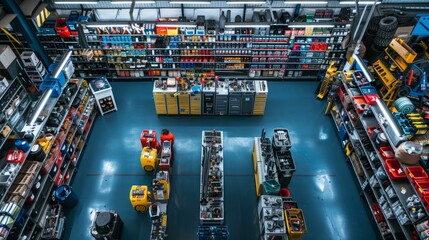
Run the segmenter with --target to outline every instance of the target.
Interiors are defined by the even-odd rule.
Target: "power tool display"
[[[264,128],[262,131],[261,136],[254,139],[253,154],[253,159],[255,174],[255,178],[256,192],[257,196],[263,195],[275,195],[279,193],[280,188],[286,188],[289,184],[295,170],[295,166],[291,151],[290,152],[291,142],[288,130],[284,128],[276,128],[273,132],[272,140],[266,136],[266,132]]]
[[[201,174],[200,197],[200,220],[201,224],[223,224],[224,220],[224,184],[223,155],[223,132],[214,130],[212,131],[202,131],[202,155]]]
[[[214,239],[227,240],[229,236],[228,228],[226,226],[222,226],[224,223],[224,174],[223,151],[223,131],[211,130],[213,131],[202,131],[202,147],[201,166],[200,189],[200,220],[201,226],[199,227],[197,235],[199,240]]]

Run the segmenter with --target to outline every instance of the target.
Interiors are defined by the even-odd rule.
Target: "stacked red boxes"
[[[406,168],[406,173],[410,180],[413,184],[418,180],[429,180],[429,176],[421,166],[410,166]]]
[[[24,161],[25,157],[25,153],[21,150],[9,150],[7,155],[6,157],[6,161],[10,163],[22,163]]]

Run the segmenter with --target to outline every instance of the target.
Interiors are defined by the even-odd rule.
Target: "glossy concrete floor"
[[[260,117],[156,116],[151,91],[152,83],[111,83],[119,110],[97,119],[74,181],[73,187],[79,197],[79,203],[75,208],[67,212],[65,239],[91,239],[89,231],[91,213],[96,209],[113,210],[118,211],[125,224],[122,239],[149,239],[150,221],[148,214],[138,214],[131,206],[129,199],[129,190],[132,185],[148,185],[153,177],[142,170],[139,159],[141,148],[139,137],[142,129],[157,129],[168,128],[174,132],[176,157],[172,182],[172,192],[168,210],[168,232],[170,240],[189,240],[196,239],[196,232],[199,221],[199,184],[201,131],[215,129],[224,131],[226,224],[230,227],[230,240],[259,240],[258,235],[257,199],[256,199],[251,155],[253,137],[259,136],[263,127],[271,135],[273,128],[284,127],[290,130],[292,141],[292,151],[297,169],[290,185],[292,195],[304,212],[309,232],[301,239],[333,240],[360,239],[379,239],[376,226],[366,203],[360,196],[350,164],[346,162],[331,117],[323,115],[326,102],[316,101],[314,93],[318,83],[312,82],[269,82],[269,95],[265,116]]]

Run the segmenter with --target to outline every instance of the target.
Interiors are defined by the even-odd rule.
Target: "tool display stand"
[[[253,80],[235,80],[229,82],[229,115],[252,115],[253,111],[253,107],[255,98],[255,86]]]
[[[192,91],[189,85],[187,84],[183,84],[179,83],[177,87],[178,100],[179,114],[182,115],[189,115],[190,113],[190,97],[192,93]]]
[[[63,215],[62,206],[60,205],[48,205],[46,211],[46,215],[44,221],[44,225],[43,230],[41,236],[42,239],[61,239],[61,238],[64,228],[65,217]]]
[[[105,211],[97,210],[95,216],[93,220],[90,228],[90,232],[93,237],[98,240],[120,240],[123,226],[123,223],[119,215],[116,211],[111,210],[109,211]]]
[[[200,187],[200,221],[202,225],[219,225],[224,223],[224,184],[223,153],[223,131],[202,131],[202,157]]]
[[[192,87],[192,92],[190,98],[190,114],[193,115],[201,115],[201,110],[202,112],[201,106],[202,108],[202,102],[201,104],[202,99],[201,86],[199,85]]]
[[[216,89],[214,85],[212,85],[208,86],[207,84],[203,87],[202,92],[202,114],[205,115],[214,115],[215,111],[215,103]]]
[[[153,93],[155,108],[157,114],[160,115],[167,114],[167,108],[165,96],[165,90],[167,86],[165,82],[165,85],[162,80],[155,80],[154,83],[153,89]]]
[[[227,115],[228,113],[228,104],[229,100],[228,87],[228,81],[220,81],[215,83],[216,90],[215,105],[215,115]]]
[[[258,212],[260,227],[261,240],[267,240],[276,239],[283,240],[287,239],[287,232],[284,212],[283,205],[282,197],[278,196],[263,195],[259,197],[258,208]]]
[[[179,108],[178,104],[177,91],[177,83],[175,79],[173,78],[168,78],[167,81],[167,87],[164,92],[166,101],[167,113],[169,115],[178,115],[179,113],[178,108]]]
[[[253,115],[264,115],[265,109],[268,93],[268,88],[267,81],[257,80],[256,80],[254,84],[255,84],[255,98],[253,110]]]
[[[271,139],[267,137],[254,137],[253,156],[253,162],[255,174],[255,180],[256,192],[257,196],[264,194],[269,194],[266,192],[264,192],[263,184],[268,181],[274,182],[278,182],[278,174],[276,168],[276,164],[272,147]]]
[[[149,213],[152,220],[151,229],[150,240],[162,240],[166,239],[167,235],[167,204],[165,203],[159,203],[157,202],[150,207]]]
[[[117,111],[117,106],[114,97],[112,89],[109,83],[106,78],[100,78],[90,81],[89,84],[90,88],[96,100],[98,108],[99,108],[101,115],[114,111]]]

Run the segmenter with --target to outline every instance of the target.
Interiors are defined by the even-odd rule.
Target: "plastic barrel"
[[[394,103],[394,105],[398,111],[407,114],[413,112],[414,108],[414,106],[410,99],[406,97],[399,97]]]
[[[55,197],[64,208],[72,208],[77,204],[78,200],[77,196],[70,186],[66,185],[62,185],[58,187],[55,192]]]

